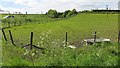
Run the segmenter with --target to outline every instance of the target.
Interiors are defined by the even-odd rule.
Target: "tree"
[[[71,14],[77,14],[76,8],[75,10],[74,8],[71,12]]]
[[[66,10],[63,14],[63,18],[64,17],[70,16],[68,14],[72,13],[71,12],[70,10]]]
[[[58,12],[58,18],[64,18],[63,13]]]
[[[71,10],[73,11],[68,10],[64,12],[64,17],[70,17],[72,15],[78,14],[77,13],[76,9]]]
[[[50,9],[47,14],[49,17],[53,18],[57,18],[58,16],[58,14],[56,10],[54,10]]]
[[[66,17],[70,17],[72,14],[72,12],[69,12],[66,16]]]

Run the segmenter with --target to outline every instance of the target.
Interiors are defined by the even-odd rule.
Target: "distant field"
[[[93,65],[97,65],[97,66],[101,65],[105,66],[106,65],[117,65],[117,63],[118,57],[111,52],[113,51],[116,53],[118,53],[117,46],[116,41],[117,43],[118,27],[118,15],[116,14],[110,14],[109,13],[108,18],[106,14],[77,14],[79,15],[66,19],[62,19],[58,21],[59,20],[53,19],[49,19],[46,17],[41,16],[40,18],[35,16],[33,16],[33,18],[28,17],[31,19],[35,19],[36,22],[34,24],[34,22],[20,26],[15,26],[10,28],[6,28],[5,31],[8,40],[6,43],[3,37],[3,60],[3,65],[11,65],[9,66],[19,65],[23,66],[24,65],[29,65],[31,66],[33,62],[25,58],[23,54],[25,53],[25,49],[22,49],[19,47],[25,45],[29,44],[30,38],[30,32],[33,32],[33,44],[40,47],[45,48],[44,53],[38,50],[39,53],[34,56],[38,55],[37,56],[37,59],[34,60],[34,65],[41,66],[41,65],[44,66],[48,65],[49,66],[54,65],[58,65],[63,66],[63,65],[67,66],[71,65],[74,66],[79,65],[77,66]],[[92,46],[86,46],[75,49],[76,50],[64,47],[65,43],[65,34],[67,31],[68,35],[68,45],[74,45],[72,46],[80,45],[79,43],[83,41],[84,39],[89,38],[93,38],[94,36],[94,32],[96,31],[97,33],[97,37],[100,38],[107,38],[111,39],[111,42],[113,43],[100,45]],[[16,45],[16,47],[12,46],[9,36],[9,34],[8,30],[11,30],[13,37],[14,42]],[[38,23],[42,21],[39,20],[40,19],[43,21],[48,20],[54,20],[47,23]],[[4,23],[3,26],[6,26]]]
[[[36,14],[38,15],[34,14],[26,14],[28,15],[24,14],[20,14],[22,15],[16,14],[10,14],[11,17],[12,16],[14,16],[14,18],[9,18],[11,19],[7,18],[3,18],[6,16],[9,16],[10,15],[5,14],[2,14],[1,17],[3,24],[2,22],[2,27],[5,28],[9,26],[8,23],[9,22],[10,23],[10,27],[19,26],[32,23],[44,23],[53,22],[58,20],[60,19],[55,19],[51,18],[44,14]]]

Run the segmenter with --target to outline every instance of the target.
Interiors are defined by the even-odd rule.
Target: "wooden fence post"
[[[96,32],[95,30],[94,37],[94,43],[96,43]]]
[[[120,31],[119,29],[118,38],[118,43],[120,43]]]
[[[66,39],[65,43],[67,46],[67,40],[68,42],[67,37],[68,33],[66,31]]]
[[[10,38],[13,45],[15,46],[12,35],[10,30],[9,29]]]
[[[32,51],[32,47],[33,37],[33,32],[31,32],[30,43],[30,48]]]
[[[2,31],[5,41],[7,41],[7,39],[3,28]]]

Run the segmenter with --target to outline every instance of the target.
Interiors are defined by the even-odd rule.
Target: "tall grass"
[[[116,43],[117,41],[117,25],[118,27],[117,18],[117,14],[110,14],[108,19],[107,20],[106,14],[78,14],[77,16],[62,20],[54,22],[51,21],[50,23],[40,23],[34,24],[34,22],[30,24],[21,26],[19,27],[14,27],[6,29],[5,28],[5,32],[8,40],[6,43],[3,39],[3,57],[4,55],[3,61],[3,65],[14,66],[14,65],[18,65],[18,63],[14,63],[18,61],[22,64],[19,65],[25,66],[23,65],[33,66],[31,65],[38,66],[81,66],[105,66],[118,65],[117,61],[118,59],[118,44]],[[68,32],[68,45],[66,46],[70,45],[77,46],[75,45],[81,46],[78,44],[86,38],[93,38],[93,35],[96,30],[97,34],[97,37],[102,38],[107,38],[111,39],[111,43],[109,44],[104,43],[100,44],[97,44],[93,46],[85,46],[75,49],[71,49],[65,46],[65,33]],[[21,48],[21,46],[29,44],[30,38],[30,32],[33,32],[33,44],[36,46],[40,47],[45,48],[45,50],[33,49],[32,53],[27,53],[29,54],[23,55],[26,53],[26,49]],[[17,45],[16,47],[12,46],[11,43],[9,36],[8,30],[11,30],[15,44]],[[34,55],[33,56],[34,60],[31,60],[30,56]],[[37,50],[37,53],[33,55],[34,51],[35,53]],[[109,18],[109,23],[108,21]],[[14,62],[13,64],[11,63]],[[16,61],[15,59],[16,57]],[[21,58],[21,62],[20,60]]]

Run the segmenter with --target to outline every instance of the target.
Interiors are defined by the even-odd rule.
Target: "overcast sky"
[[[75,8],[77,11],[86,10],[94,9],[98,8],[101,9],[105,9],[107,4],[108,6],[109,4],[109,8],[113,9],[117,9],[118,7],[118,3],[120,0],[0,0],[0,9],[5,10],[12,12],[17,12],[15,11],[25,13],[27,11],[29,13],[34,13],[38,12],[36,13],[41,13],[41,11],[44,13],[48,11],[50,9],[55,9],[60,12],[62,12],[66,10],[70,10]]]

